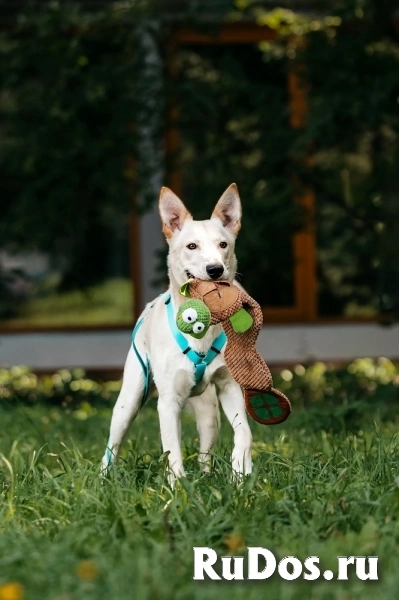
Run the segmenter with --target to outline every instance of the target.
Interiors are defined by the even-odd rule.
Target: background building
[[[245,217],[237,246],[241,282],[263,306],[265,326],[259,338],[259,348],[270,363],[306,362],[321,359],[342,360],[366,355],[399,358],[398,172],[398,18],[393,2],[367,10],[344,3],[293,2],[282,3],[220,0],[205,10],[192,2],[92,3],[70,4],[2,3],[3,36],[0,41],[2,78],[0,148],[2,200],[0,273],[1,365],[23,364],[44,370],[67,366],[118,370],[123,366],[134,320],[145,302],[164,289],[166,251],[156,207],[160,185],[170,185],[198,218],[207,218],[221,193],[233,180],[239,185]]]

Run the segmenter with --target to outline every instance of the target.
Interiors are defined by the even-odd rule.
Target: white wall
[[[399,358],[399,325],[385,327],[373,324],[355,324],[351,325],[298,325],[268,326],[263,328],[258,339],[258,348],[268,363],[292,363],[316,360],[350,360],[357,357],[376,357]],[[87,369],[122,369],[130,344],[131,334],[129,330],[116,331],[57,333],[7,334],[0,336],[0,366],[26,365],[34,369],[50,370],[65,367],[81,367]]]

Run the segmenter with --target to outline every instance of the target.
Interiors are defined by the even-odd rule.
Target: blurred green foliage
[[[37,6],[21,8],[15,17],[15,26],[2,31],[0,37],[0,77],[2,84],[0,108],[3,141],[0,153],[2,177],[2,203],[0,227],[1,246],[14,250],[40,249],[69,263],[62,283],[85,287],[103,277],[109,238],[122,235],[127,226],[129,212],[132,208],[132,194],[137,188],[136,166],[128,160],[137,155],[137,114],[146,119],[144,96],[151,95],[156,102],[158,82],[146,80],[145,90],[139,89],[142,84],[143,55],[134,17],[140,18],[143,3],[138,3],[134,13],[115,10],[111,7],[95,11],[79,7],[78,3],[67,4],[52,2]],[[145,35],[146,23],[144,17],[140,22],[140,36]]]
[[[368,2],[360,10],[355,10],[351,20],[327,32],[315,31],[308,36],[308,44],[303,57],[308,67],[307,75],[311,89],[307,134],[312,141],[315,167],[312,176],[312,184],[316,192],[319,259],[320,305],[322,312],[329,314],[344,312],[349,315],[358,307],[367,307],[375,312],[399,312],[399,246],[397,242],[399,231],[399,144],[399,78],[399,30],[394,26],[396,15],[394,2]]]
[[[120,382],[108,382],[102,383],[88,378],[82,369],[61,370],[51,375],[36,375],[27,368],[22,366],[17,366],[10,369],[0,369],[0,400],[13,401],[19,400],[31,405],[42,401],[61,405],[65,407],[71,405],[76,407],[83,403],[103,401],[114,402],[120,389]]]
[[[321,427],[325,429],[339,430],[343,427],[352,428],[358,426],[365,413],[380,410],[380,418],[389,418],[396,413],[399,400],[399,367],[386,358],[376,360],[368,358],[360,358],[344,366],[339,366],[319,362],[308,366],[298,364],[289,369],[273,369],[274,386],[287,394],[291,401],[297,418],[305,423],[313,422],[315,427]],[[121,385],[120,381],[101,381],[88,378],[82,369],[62,370],[52,375],[36,375],[23,366],[0,370],[0,400],[6,401],[6,406],[13,406],[17,400],[29,405],[44,402],[85,410],[91,404],[103,403],[110,404],[115,401]]]
[[[291,369],[284,369],[274,373],[274,385],[288,395],[294,407],[311,408],[311,411],[302,413],[300,418],[305,422],[313,421],[315,427],[320,427],[327,430],[339,430],[344,426],[350,428],[358,427],[365,413],[370,411],[374,413],[378,409],[382,418],[389,419],[396,414],[399,397],[399,367],[388,359],[382,357],[376,360],[369,358],[359,358],[347,365],[339,367],[335,365],[318,362],[306,367],[300,364]]]
[[[158,168],[168,175],[176,159],[183,179],[183,198],[199,216],[207,216],[220,193],[234,179],[242,192],[245,218],[239,251],[239,270],[249,291],[265,304],[291,305],[293,298],[291,238],[305,217],[293,202],[295,180],[315,188],[317,205],[319,307],[321,315],[398,313],[399,297],[398,222],[399,46],[395,0],[334,0],[312,4],[312,12],[300,1],[297,11],[271,7],[271,3],[248,0],[217,0],[204,12],[202,2],[143,1],[111,4],[93,11],[88,4],[52,2],[14,10],[13,24],[0,34],[0,95],[2,198],[0,237],[2,246],[11,249],[40,248],[68,264],[62,285],[84,287],[104,277],[103,265],[110,240],[126,227],[133,195],[140,199],[139,209],[145,210],[157,198],[150,177]],[[178,55],[179,75],[173,79],[166,77],[166,43],[171,23],[185,23],[206,32],[217,32],[223,22],[249,20],[276,30],[279,39],[255,46],[187,46]],[[300,65],[307,65],[302,72],[309,91],[309,116],[303,127],[291,130],[286,73]],[[162,142],[169,103],[180,106],[176,123],[183,137],[179,156],[162,158]],[[304,159],[311,154],[312,169]],[[291,41],[301,39],[298,50]]]

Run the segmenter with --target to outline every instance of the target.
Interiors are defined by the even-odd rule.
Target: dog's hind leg
[[[193,410],[195,415],[198,433],[200,440],[200,449],[198,459],[199,464],[204,472],[209,472],[211,465],[211,452],[217,440],[220,429],[220,417],[218,401],[214,384],[210,384],[200,396],[196,396],[189,399],[189,403]]]
[[[143,370],[134,352],[130,349],[126,361],[122,386],[118,398],[114,407],[111,421],[109,438],[104,456],[102,460],[102,472],[106,472],[109,465],[117,459],[121,445],[129,427],[140,409],[143,397],[145,385]]]

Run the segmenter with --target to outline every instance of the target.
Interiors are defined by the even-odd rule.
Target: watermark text
[[[274,554],[266,548],[260,547],[248,547],[248,556],[226,556],[218,557],[216,551],[208,547],[194,547],[194,572],[193,579],[199,581],[207,579],[214,580],[264,580],[269,578],[275,573],[284,580],[291,581],[301,577],[305,580],[314,581],[322,577],[326,580],[333,580],[344,581],[354,577],[364,581],[368,580],[373,581],[378,580],[378,556],[361,556],[337,557],[337,568],[335,573],[329,569],[322,571],[319,557],[311,556],[302,561],[293,556],[286,556],[278,562]]]

